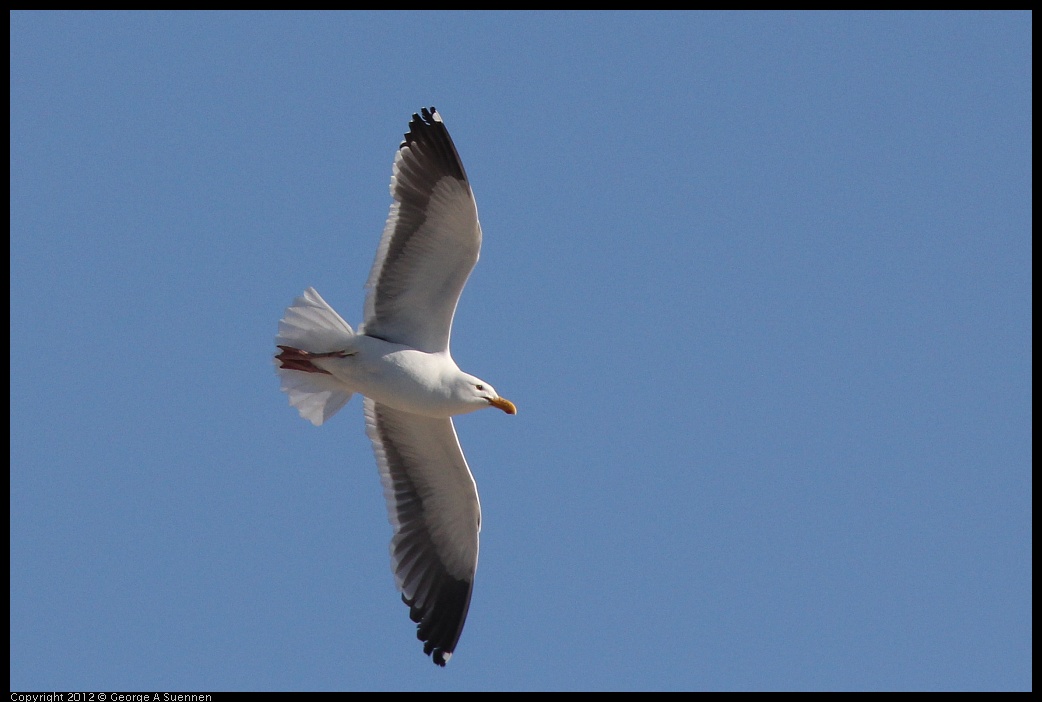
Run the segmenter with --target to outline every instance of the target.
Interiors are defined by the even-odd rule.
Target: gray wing
[[[426,417],[396,410],[366,398],[364,403],[367,432],[373,443],[394,535],[391,544],[392,569],[404,602],[409,606],[411,619],[418,624],[417,635],[436,664],[444,666],[454,650],[463,628],[469,607],[477,563],[480,510],[476,486],[460,447],[451,419]]]
[[[449,134],[433,106],[414,115],[395,159],[390,186],[393,201],[367,285],[363,333],[429,352],[448,351],[452,319],[461,291],[479,257],[481,234],[474,197],[459,156]]]

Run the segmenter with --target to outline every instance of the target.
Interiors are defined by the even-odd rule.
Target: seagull
[[[516,407],[485,381],[461,371],[451,356],[449,347],[452,319],[463,287],[479,257],[482,234],[473,193],[456,148],[435,107],[414,114],[393,162],[390,190],[393,200],[366,288],[363,323],[356,331],[311,287],[286,310],[276,338],[276,370],[292,407],[318,427],[343,407],[355,392],[363,396],[366,431],[372,442],[393,532],[390,548],[392,571],[425,652],[439,666],[445,666],[457,646],[469,608],[478,558],[480,511],[477,489],[457,437],[451,417],[491,407],[516,415]]]

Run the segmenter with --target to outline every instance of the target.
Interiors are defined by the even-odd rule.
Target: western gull
[[[480,509],[476,486],[459,444],[451,417],[491,406],[515,415],[516,407],[486,382],[460,370],[449,353],[452,318],[461,292],[479,256],[481,233],[474,196],[453,141],[433,106],[414,115],[394,160],[390,189],[393,200],[367,285],[363,324],[356,331],[311,287],[292,303],[278,326],[276,368],[290,402],[304,418],[319,426],[337,412],[355,392],[363,395],[366,430],[373,444],[393,532],[390,548],[394,577],[426,653],[438,666],[444,666],[454,651],[462,631],[470,603],[478,557]]]

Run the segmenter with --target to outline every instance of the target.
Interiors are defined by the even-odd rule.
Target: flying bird
[[[390,548],[394,576],[426,654],[443,667],[456,649],[469,609],[478,557],[480,507],[475,483],[460,446],[451,417],[491,407],[516,415],[514,404],[500,396],[489,383],[461,371],[451,356],[449,346],[452,321],[460,294],[479,256],[482,233],[473,192],[452,139],[434,106],[414,115],[394,160],[390,188],[393,200],[367,284],[363,323],[356,331],[311,287],[292,303],[278,327],[276,369],[291,405],[317,427],[330,418],[356,393],[363,395],[366,430],[373,445],[393,532]]]

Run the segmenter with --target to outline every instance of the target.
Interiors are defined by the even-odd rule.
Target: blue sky
[[[1031,689],[1031,14],[1019,13],[912,14],[374,13],[316,14],[12,13],[11,27],[11,688],[44,690],[744,690]],[[443,114],[473,183],[485,236],[482,258],[465,291],[454,323],[453,356],[519,406],[517,417],[483,411],[455,422],[480,490],[484,516],[479,570],[468,623],[449,667],[438,670],[423,654],[388,568],[390,528],[358,399],[318,430],[289,408],[272,369],[273,338],[284,307],[311,284],[353,324],[360,322],[364,286],[388,208],[391,161],[412,113],[430,104]]]

